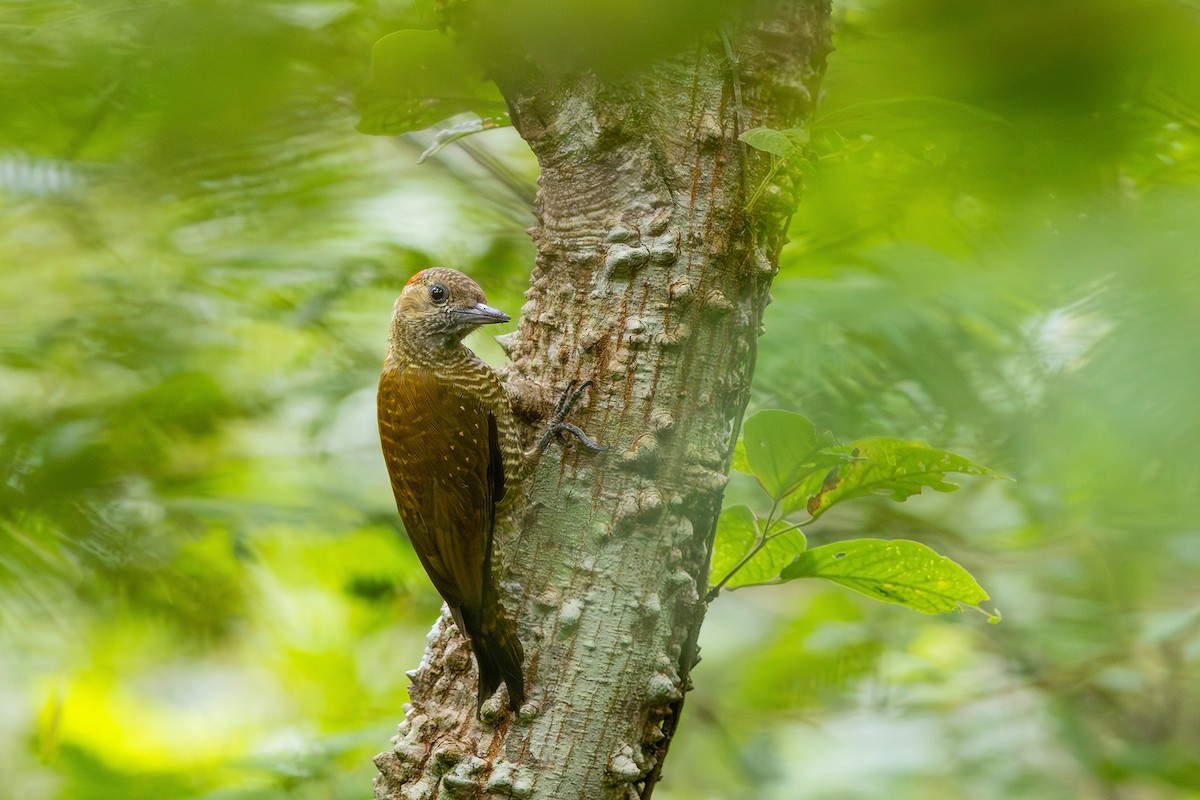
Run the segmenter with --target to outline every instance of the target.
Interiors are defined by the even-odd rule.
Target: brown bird
[[[508,322],[511,317],[486,304],[481,288],[463,273],[446,268],[429,268],[411,277],[394,305],[388,350],[376,399],[381,442],[397,506],[414,549],[431,580],[447,604],[459,630],[469,638],[478,668],[478,705],[491,697],[502,681],[507,685],[509,707],[515,712],[524,701],[523,650],[513,623],[503,615],[492,570],[493,536],[499,503],[514,492],[522,465],[522,449],[509,398],[496,373],[461,342],[466,335],[482,325]]]

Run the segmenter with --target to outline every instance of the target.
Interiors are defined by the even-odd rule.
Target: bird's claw
[[[576,386],[577,381],[571,380],[558,399],[552,419],[555,422],[562,422],[571,411],[585,392],[592,384],[591,380],[583,381]]]
[[[558,434],[561,438],[563,433],[570,433],[584,448],[593,453],[606,452],[609,448],[598,443],[592,439],[580,428],[576,425],[568,422],[562,422],[553,427],[548,433],[551,434]],[[571,440],[564,440],[564,446],[571,447]]]
[[[569,441],[564,439],[563,434],[570,434],[587,450],[594,453],[608,451],[607,447],[599,444],[593,440],[578,426],[565,420],[582,396],[592,384],[591,380],[584,381],[577,386],[573,379],[559,397],[548,427],[535,448],[536,453],[541,454],[552,440],[557,437],[563,440],[564,446],[569,446]]]

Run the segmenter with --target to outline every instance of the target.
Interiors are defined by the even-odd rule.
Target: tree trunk
[[[506,377],[516,410],[532,430],[570,380],[595,382],[573,421],[611,449],[600,456],[551,444],[527,482],[513,521],[497,533],[497,557],[503,565],[503,589],[525,645],[530,703],[515,717],[490,709],[477,721],[469,649],[444,616],[431,633],[427,653],[413,677],[412,702],[392,749],[377,757],[376,798],[508,796],[522,798],[648,798],[659,775],[698,656],[696,641],[704,615],[708,560],[730,458],[748,396],[761,320],[797,189],[795,175],[737,140],[751,127],[794,128],[810,116],[829,45],[829,0],[777,0],[727,35],[716,33],[695,49],[626,78],[605,80],[590,74],[497,74],[516,127],[536,154],[542,171],[534,239],[539,253],[519,330],[505,343],[513,362]]]

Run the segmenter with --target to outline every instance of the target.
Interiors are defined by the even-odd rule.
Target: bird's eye
[[[448,291],[444,285],[440,284],[434,284],[429,289],[429,296],[434,303],[439,305],[445,302],[448,297]]]

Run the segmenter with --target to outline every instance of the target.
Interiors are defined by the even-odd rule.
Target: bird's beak
[[[500,310],[482,303],[469,308],[457,308],[452,311],[455,320],[464,325],[474,325],[497,324],[509,322],[512,318]]]

